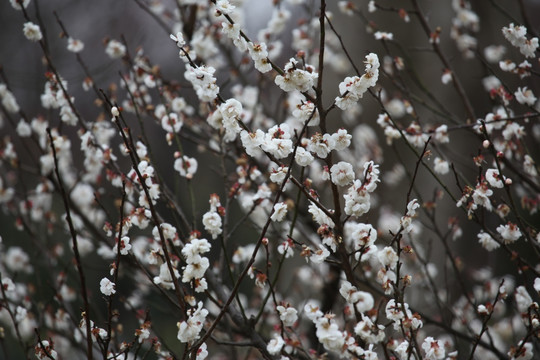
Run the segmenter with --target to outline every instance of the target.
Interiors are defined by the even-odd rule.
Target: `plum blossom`
[[[518,47],[521,53],[526,57],[535,57],[535,52],[539,45],[539,41],[537,37],[531,39],[527,39],[526,34],[527,34],[527,30],[525,26],[511,24],[507,27],[503,27],[502,30],[504,36],[513,46]]]
[[[324,262],[329,255],[330,257],[330,253],[328,250],[323,244],[318,244],[319,249],[314,251],[313,252],[309,259],[310,259],[310,261],[316,264],[320,264]]]
[[[366,56],[365,65],[365,73],[360,77],[356,76],[352,77],[346,77],[339,85],[340,96],[335,98],[335,102],[338,107],[343,110],[346,110],[352,107],[363,95],[369,88],[375,86],[378,79],[380,63],[376,54],[371,53]]]
[[[298,147],[295,154],[295,162],[300,166],[305,167],[310,165],[314,160],[314,158],[312,154],[304,148],[302,147]]]
[[[387,266],[391,269],[395,269],[396,266],[399,260],[398,256],[392,247],[388,246],[377,252],[377,257],[383,266]]]
[[[335,224],[332,219],[319,208],[312,202],[310,202],[310,204],[308,208],[308,212],[312,214],[313,218],[313,220],[322,226],[322,225],[326,225],[332,228],[336,225]]]
[[[307,70],[302,70],[297,67],[298,61],[293,58],[291,58],[284,68],[284,74],[276,76],[275,82],[283,91],[290,92],[296,90],[303,92],[310,90],[314,86],[318,76],[313,67],[306,65],[305,68]]]
[[[177,158],[174,163],[174,169],[179,172],[180,176],[186,177],[188,179],[192,179],[198,168],[198,163],[196,159],[184,155],[184,156]]]
[[[291,131],[290,127],[286,124],[279,124],[281,125],[276,125],[270,128],[264,136],[264,140],[261,144],[261,148],[265,151],[270,153],[278,159],[281,159],[286,157],[293,152],[293,143],[291,139]]]
[[[100,282],[100,292],[105,295],[107,296],[111,296],[111,295],[116,293],[115,287],[115,283],[111,282],[108,278],[102,278]]]
[[[165,115],[163,116],[161,120],[161,125],[163,129],[169,133],[178,133],[182,127],[183,123],[183,122],[180,118],[179,120],[178,114],[174,113],[169,113],[171,114]]]
[[[235,7],[234,5],[230,4],[229,0],[217,0],[215,3],[216,10],[220,12],[222,14],[231,14]]]
[[[353,170],[353,166],[348,162],[340,161],[332,166],[330,170],[331,174],[331,178],[333,183],[339,186],[345,186],[353,182],[355,175]]]
[[[190,343],[196,340],[200,337],[199,335],[204,325],[204,323],[209,312],[203,308],[203,302],[198,302],[196,310],[195,308],[187,310],[188,320],[177,323],[178,329],[177,337],[181,342],[186,343]]]
[[[279,305],[279,306],[275,307],[279,314],[280,318],[283,323],[284,326],[290,327],[294,325],[298,318],[297,314],[297,310],[293,307],[288,305],[286,306]]]
[[[407,205],[407,210],[406,215],[405,215],[401,218],[400,223],[405,233],[410,233],[413,229],[412,219],[416,216],[416,211],[420,206],[420,205],[417,199],[412,199]]]
[[[213,239],[216,239],[222,232],[222,220],[220,216],[217,212],[214,211],[210,211],[206,213],[203,216],[202,222],[204,226],[206,231],[207,231],[211,234]]]
[[[425,353],[425,359],[432,360],[439,360],[445,358],[445,354],[444,343],[440,340],[436,340],[432,337],[427,337],[422,344],[422,348]]]
[[[492,206],[491,202],[489,198],[493,193],[493,191],[487,187],[486,181],[480,181],[477,185],[472,194],[473,202],[472,206],[469,210],[469,214],[479,205],[483,206],[486,210],[490,211],[492,210]]]
[[[319,133],[315,133],[309,140],[307,146],[307,150],[313,153],[316,153],[319,158],[326,158],[330,151],[334,150],[336,143],[334,138],[330,134],[326,134],[322,135]]]
[[[281,222],[285,217],[287,213],[287,204],[283,202],[281,202],[274,205],[274,211],[271,217],[272,221]]]
[[[316,335],[318,339],[323,345],[327,349],[331,351],[341,352],[345,343],[346,333],[340,331],[338,326],[331,316],[324,316],[318,318],[314,320],[316,327]]]
[[[30,0],[10,0],[10,3],[12,7],[16,10],[22,10],[23,8],[26,9],[30,2]]]
[[[449,163],[446,161],[438,157],[435,157],[434,162],[434,166],[433,170],[438,174],[443,175],[447,174],[449,171]]]
[[[502,177],[497,169],[487,169],[485,177],[486,179],[490,185],[491,186],[495,188],[502,188],[504,185],[502,179]]]
[[[478,233],[477,238],[478,236],[478,241],[487,251],[491,251],[496,249],[500,247],[500,245],[496,240],[491,237],[491,235],[485,232],[482,231]]]
[[[285,341],[283,339],[277,332],[269,342],[267,346],[267,351],[272,355],[278,355],[281,351],[284,345],[285,345]]]
[[[24,25],[23,30],[24,36],[29,40],[35,42],[40,41],[43,37],[40,27],[38,25],[31,22],[26,22]]]
[[[210,265],[208,258],[199,255],[195,255],[190,258],[183,270],[182,277],[182,282],[189,283],[191,280],[203,278],[204,274]]]
[[[371,344],[375,344],[380,342],[384,340],[385,336],[384,329],[384,325],[377,325],[367,316],[361,313],[362,320],[357,323],[354,329],[355,334],[359,336],[367,342]]]
[[[517,101],[521,104],[525,104],[531,106],[532,106],[536,103],[537,99],[532,91],[526,87],[520,88],[522,87],[519,87],[514,94],[515,97]]]
[[[496,228],[497,231],[501,236],[505,244],[509,244],[514,242],[518,240],[522,235],[522,234],[518,226],[512,223],[508,222],[509,223],[505,225],[501,225]]]
[[[165,289],[172,289],[174,288],[174,284],[173,279],[166,263],[164,263],[160,265],[160,271],[159,276],[155,276],[153,280],[155,284],[160,285]],[[180,275],[177,269],[173,267],[174,276],[179,279]]]
[[[113,59],[118,59],[124,57],[126,54],[126,48],[122,43],[118,41],[113,39],[108,42],[105,51],[107,55]]]
[[[71,52],[76,53],[81,52],[84,48],[84,43],[80,40],[69,37],[68,39],[68,43],[67,50]]]
[[[214,100],[219,92],[219,88],[216,83],[216,80],[214,76],[216,69],[210,66],[203,65],[193,68],[190,64],[186,64],[186,70],[184,76],[193,86],[200,101],[205,102],[210,102]]]
[[[308,126],[315,126],[319,125],[320,121],[319,115],[314,103],[310,101],[299,103],[296,107],[292,112],[292,115],[302,123],[304,123],[309,120]]]

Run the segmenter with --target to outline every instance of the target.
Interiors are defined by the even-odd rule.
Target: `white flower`
[[[316,264],[320,264],[323,263],[330,254],[329,250],[322,244],[318,244],[319,249],[315,251],[314,250],[309,260]]]
[[[496,169],[487,169],[485,177],[486,179],[492,187],[497,188],[503,188],[504,184],[503,183],[502,178],[499,174],[498,170]]]
[[[324,315],[317,304],[312,301],[308,301],[304,307],[304,313],[309,319],[313,321],[323,316]]]
[[[210,264],[208,258],[198,255],[194,255],[190,260],[184,268],[182,276],[182,282],[187,283],[194,279],[199,279],[203,278],[204,274],[208,268]]]
[[[499,62],[502,58],[506,51],[505,47],[501,45],[493,45],[486,47],[484,50],[484,55],[486,59],[489,63],[495,64]]]
[[[358,217],[368,212],[370,208],[370,194],[365,188],[361,181],[357,179],[358,180],[354,180],[353,184],[347,191],[343,196],[345,200],[345,205],[344,210],[347,215],[355,216]]]
[[[535,291],[539,292],[540,294],[540,277],[536,277],[534,283],[534,287]]]
[[[310,101],[299,103],[296,107],[292,112],[292,115],[302,123],[304,123],[309,120],[308,126],[317,126],[320,122],[320,118],[317,110],[314,103]]]
[[[320,317],[315,320],[316,330],[316,335],[319,341],[323,344],[325,348],[332,351],[341,352],[345,341],[346,333],[340,332],[337,324],[333,321],[327,317]]]
[[[217,239],[218,235],[222,233],[222,220],[220,216],[217,212],[213,211],[206,212],[203,216],[202,222],[204,226],[206,231],[207,231],[211,234],[213,239]]]
[[[171,34],[169,35],[172,40],[176,43],[179,48],[183,48],[186,44],[182,32],[177,32],[176,35]]]
[[[289,92],[292,91],[297,90],[301,92],[305,92],[311,89],[315,84],[319,74],[315,72],[313,68],[308,65],[304,66],[311,71],[303,70],[297,68],[298,61],[293,58],[291,58],[284,68],[284,75],[277,75],[274,81],[283,91]]]
[[[473,192],[472,196],[475,207],[478,205],[485,207],[488,211],[492,211],[492,206],[489,197],[493,194],[492,190],[488,188],[486,181],[480,181],[476,186]]]
[[[321,135],[320,133],[315,133],[308,142],[307,146],[307,150],[313,153],[316,153],[319,158],[326,158],[330,151],[335,150],[336,142],[332,135],[328,134]]]
[[[174,287],[174,283],[170,272],[166,263],[164,263],[160,265],[160,272],[159,276],[155,277],[154,278],[153,280],[155,284],[160,285],[165,289],[173,289]],[[178,270],[173,267],[174,276],[177,278],[180,277]]]
[[[516,290],[515,297],[516,301],[516,305],[518,309],[518,311],[522,313],[526,313],[531,305],[533,304],[533,302],[531,297],[524,286],[519,286]]]
[[[377,257],[383,266],[387,266],[391,269],[395,268],[398,262],[399,258],[395,251],[394,251],[392,247],[387,246],[381,250],[377,253]]]
[[[533,350],[533,346],[532,344],[528,342],[524,344],[523,345],[523,341],[520,341],[517,347],[511,347],[510,351],[508,352],[508,356],[512,356],[510,360],[528,360],[532,359],[534,355]],[[515,353],[519,349],[520,349],[519,353]]]
[[[331,135],[334,144],[334,148],[336,151],[340,151],[344,150],[349,147],[351,143],[352,135],[348,133],[346,129],[341,128],[336,132]]]
[[[369,88],[375,86],[378,79],[380,63],[376,54],[371,53],[366,56],[365,67],[365,73],[360,77],[356,76],[352,77],[346,77],[339,85],[340,96],[335,99],[336,104],[341,110],[346,110],[352,107],[363,95]]]
[[[293,152],[293,143],[291,139],[291,132],[290,127],[286,124],[279,124],[281,125],[276,125],[270,128],[264,137],[264,140],[261,146],[263,150],[269,152],[278,159],[281,159],[286,157]]]
[[[532,106],[536,103],[537,99],[532,91],[526,87],[521,88],[520,86],[514,94],[515,97],[517,101],[521,104],[525,104],[531,106]]]
[[[281,166],[277,169],[272,168],[270,176],[270,180],[275,183],[279,185],[281,185],[285,179],[286,176],[289,168],[287,167]]]
[[[492,238],[490,234],[489,234],[482,231],[481,232],[477,234],[478,240],[478,241],[487,251],[491,251],[496,249],[500,247],[500,244]]]
[[[283,322],[284,326],[289,327],[293,326],[295,322],[298,320],[297,311],[295,308],[289,306],[285,307],[280,305],[276,308],[278,312],[279,312],[281,321]]]
[[[46,340],[41,340],[35,347],[35,354],[38,359],[41,360],[51,359],[51,358],[56,360],[58,356],[58,354],[53,348],[53,344]]]
[[[108,42],[105,51],[107,55],[113,59],[118,59],[124,57],[126,53],[126,48],[123,44],[118,41],[113,39]]]
[[[130,243],[130,238],[127,236],[123,236],[120,240],[119,242],[120,246],[120,254],[123,255],[128,255],[129,251],[131,250],[132,246]],[[117,254],[118,250],[118,243],[116,243],[113,249],[113,253]]]
[[[188,320],[177,323],[178,329],[177,337],[181,342],[188,343],[192,342],[200,337],[199,335],[204,325],[204,321],[205,321],[209,311],[203,308],[203,303],[199,301],[197,309],[191,309],[187,311]]]
[[[435,360],[444,359],[445,355],[444,343],[440,340],[436,340],[431,337],[427,337],[422,344],[422,348],[425,353],[425,359],[430,360]]]
[[[274,213],[272,214],[271,219],[273,221],[281,222],[283,220],[287,213],[287,205],[283,202],[281,202],[274,205]]]
[[[263,42],[259,44],[254,44],[256,43],[249,42],[248,45],[248,51],[251,57],[254,61],[265,59],[268,57],[267,47],[265,43]]]
[[[320,225],[327,225],[332,228],[336,225],[335,224],[330,217],[329,217],[320,209],[312,202],[310,202],[310,204],[308,208],[308,212],[312,214],[313,218],[314,221]]]
[[[107,278],[102,278],[100,282],[100,289],[101,293],[107,296],[111,296],[112,294],[116,293],[115,286],[116,285]]]
[[[214,74],[216,70],[210,66],[206,66],[202,65],[195,68],[188,64],[186,64],[186,70],[184,76],[187,80],[191,82],[200,101],[206,102],[210,102],[214,100],[219,92],[219,88],[216,83],[216,78],[215,80]]]
[[[235,8],[235,6],[231,5],[229,1],[227,0],[217,0],[215,3],[216,10],[217,10],[223,14],[230,14]]]
[[[7,251],[4,258],[2,259],[9,270],[13,272],[20,272],[31,273],[33,270],[32,266],[30,263],[30,258],[26,252],[21,248],[16,246],[12,246]]]
[[[416,211],[420,206],[417,199],[414,199],[408,203],[407,207],[407,211],[406,215],[401,218],[400,223],[404,230],[404,232],[409,233],[413,230],[412,220],[416,215]]]
[[[505,244],[509,244],[514,242],[518,240],[522,235],[522,234],[518,226],[512,223],[508,222],[508,224],[506,225],[501,225],[496,228],[497,232],[500,234],[503,239]]]
[[[533,39],[527,40],[519,47],[521,54],[528,58],[534,58],[536,55],[536,50],[538,49],[539,45],[539,39],[535,36]]]
[[[295,160],[298,165],[304,167],[310,165],[314,160],[314,158],[312,154],[304,148],[302,147],[298,147],[295,154]]]
[[[434,171],[438,174],[444,175],[448,173],[449,171],[449,163],[446,161],[438,157],[437,156],[434,160]]]
[[[377,238],[377,232],[375,228],[371,224],[357,223],[351,223],[350,238],[352,241],[353,248],[357,255],[357,259],[360,254],[355,251],[369,247],[374,244]]]
[[[247,154],[253,157],[257,156],[262,153],[260,149],[261,144],[265,141],[265,135],[263,131],[258,128],[255,133],[251,133],[243,129],[240,134],[240,138],[245,149]]]
[[[193,178],[193,176],[196,172],[198,168],[198,163],[196,159],[195,158],[191,158],[184,155],[180,158],[176,159],[174,163],[174,169],[179,172],[180,175],[189,179]]]
[[[163,129],[169,133],[178,133],[182,127],[183,123],[183,122],[178,116],[176,113],[165,114],[161,119],[161,125]]]
[[[283,347],[285,344],[285,342],[282,337],[278,334],[274,334],[274,336],[269,342],[267,346],[267,351],[272,355],[278,355],[281,351]]]
[[[526,38],[527,29],[523,26],[516,26],[512,23],[507,27],[503,27],[502,30],[504,36],[512,45],[517,46],[518,46],[524,42]]]
[[[24,8],[26,9],[30,1],[31,0],[10,0],[11,5],[14,9],[18,10],[22,10]]]
[[[196,256],[210,251],[211,247],[210,243],[205,239],[201,239],[193,238],[189,243],[185,244],[184,248],[182,249],[182,253],[185,258],[187,263],[192,263],[197,260]]]
[[[28,137],[31,135],[32,131],[31,126],[23,119],[21,119],[17,125],[16,131],[19,136],[22,137]]]
[[[358,312],[363,313],[364,313],[373,309],[375,303],[374,300],[373,296],[369,293],[364,291],[357,291],[355,295],[357,301],[355,303],[355,307]]]
[[[17,102],[15,97],[12,92],[8,90],[7,86],[4,84],[0,83],[0,97],[2,101],[2,105],[4,106],[9,113],[16,113],[20,111],[20,108]]]
[[[26,22],[23,27],[23,31],[24,35],[28,40],[36,42],[41,40],[43,37],[39,25],[35,24],[31,22]]]
[[[353,170],[353,166],[347,162],[341,161],[332,166],[330,170],[331,174],[331,178],[333,183],[339,186],[345,186],[353,182],[355,175]]]
[[[374,36],[376,40],[393,40],[393,34],[388,32],[384,32],[378,31],[374,33]]]
[[[67,50],[71,52],[77,53],[82,51],[84,48],[84,43],[80,40],[69,37],[68,39],[68,43]]]
[[[293,256],[294,254],[293,247],[294,245],[290,239],[286,239],[288,240],[282,242],[278,247],[277,249],[279,254],[284,255],[285,255],[285,258],[289,258]]]

